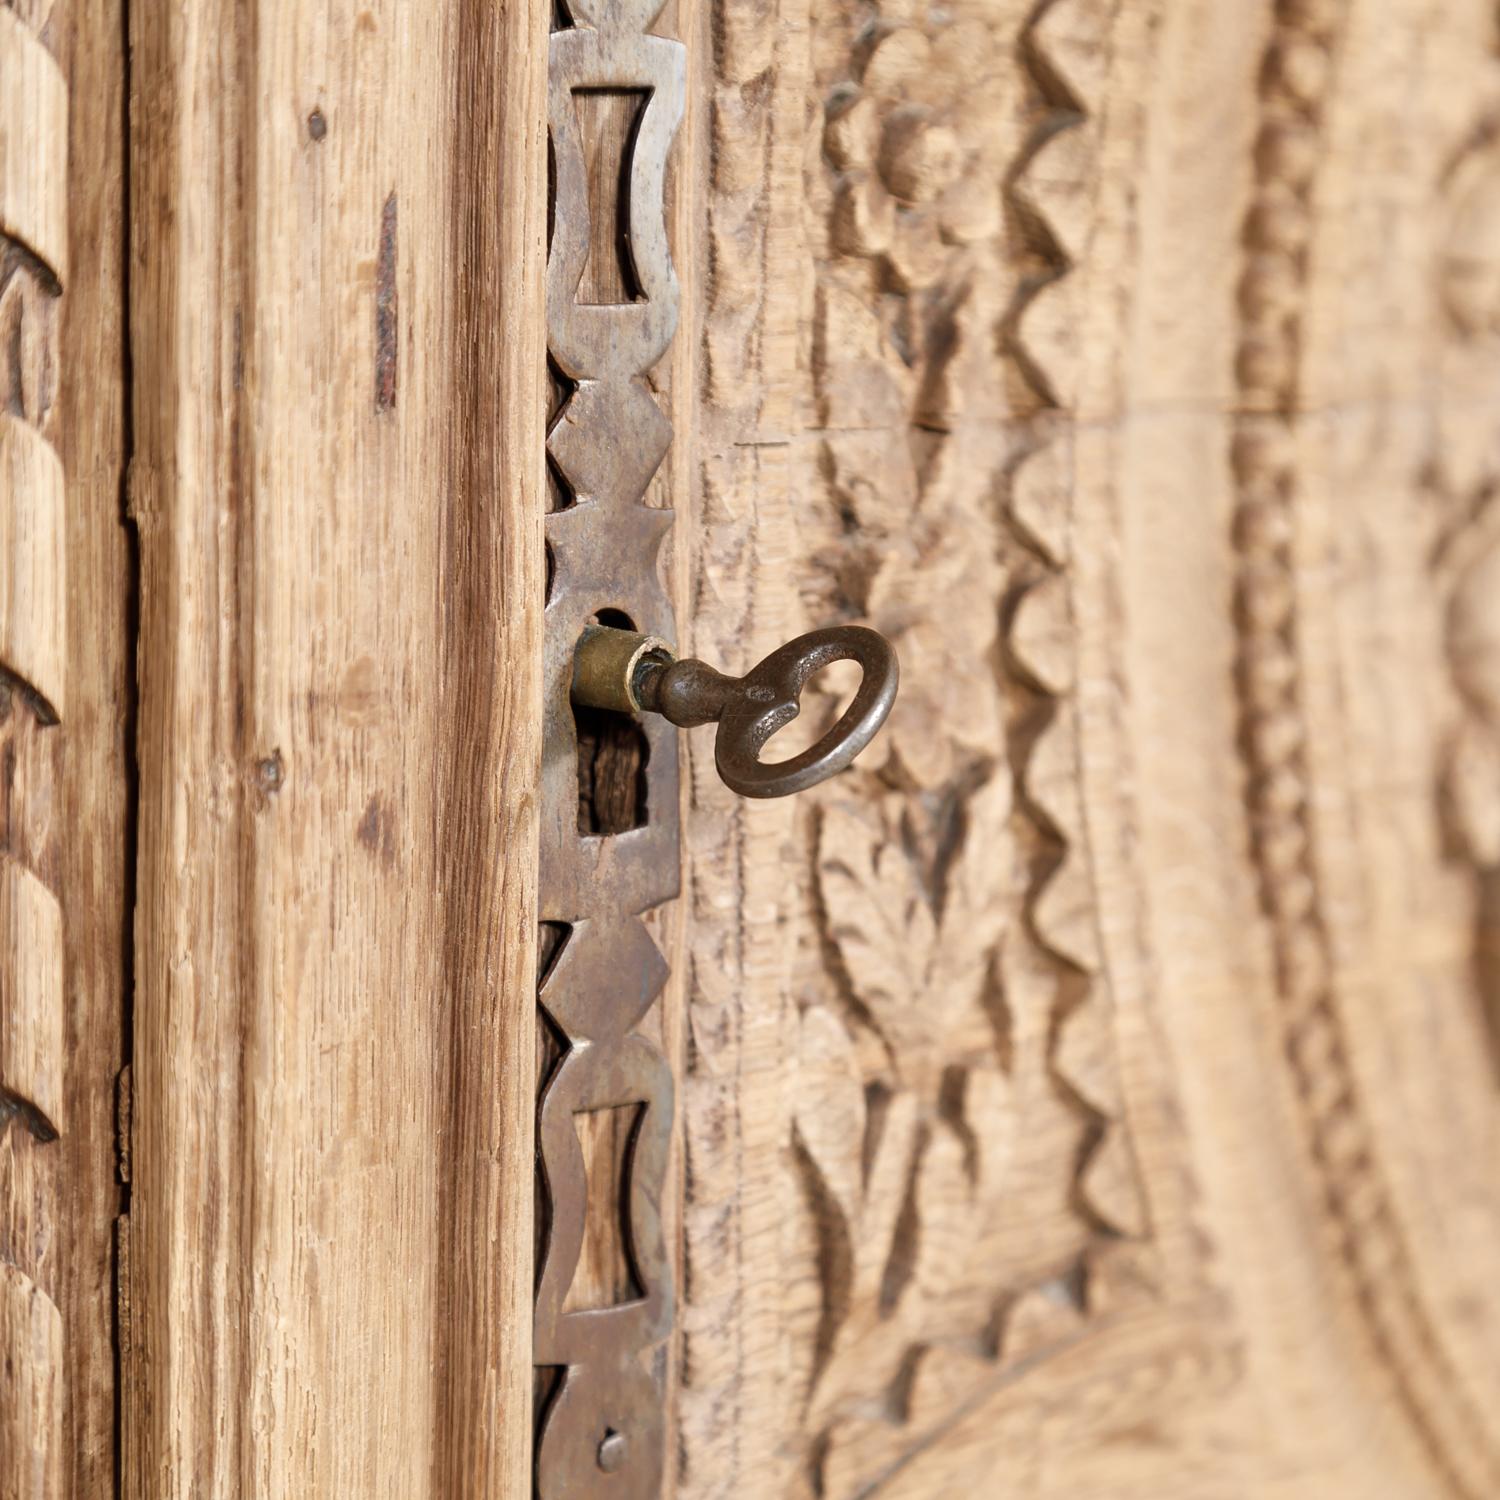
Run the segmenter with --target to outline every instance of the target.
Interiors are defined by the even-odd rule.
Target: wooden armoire
[[[1500,11],[1495,0],[533,0],[0,0],[0,1500],[1496,1500],[1500,1493]]]

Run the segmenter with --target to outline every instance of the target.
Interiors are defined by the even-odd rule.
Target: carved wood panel
[[[121,16],[97,0],[18,0],[0,8],[0,1366],[0,1491],[30,1500],[112,1492],[116,1474],[116,1221],[125,1197],[116,1140],[117,1079],[124,1061],[122,965],[127,903],[127,639],[129,548],[119,509],[124,464],[122,275],[123,75]]]
[[[1187,3],[714,6],[698,65],[711,97],[696,132],[704,241],[689,644],[732,663],[809,624],[867,620],[897,641],[904,685],[883,753],[791,809],[737,807],[690,752],[680,1494],[932,1494],[981,1479],[1026,1493],[1248,1493],[1287,1471],[1321,1494],[1494,1491],[1493,1364],[1473,1301],[1497,1240],[1494,1189],[1447,1159],[1493,1140],[1499,1098],[1473,1062],[1494,1004],[1491,843],[1492,469],[1474,459],[1457,479],[1448,452],[1479,447],[1492,363],[1493,29],[1488,10],[1290,0],[1234,10]],[[1392,1090],[1394,1038],[1415,1042],[1433,1006],[1465,1093],[1448,1108],[1426,1063]],[[1459,1214],[1462,1250],[1429,1231],[1422,1203]],[[1274,1285],[1318,1352],[1304,1368]],[[1385,815],[1386,762],[1401,766],[1401,818]],[[1162,1435],[1156,1458],[1118,1435],[1142,1422]],[[1393,1122],[1425,1102],[1419,1148]],[[1348,1436],[1390,1410],[1379,1446]]]
[[[0,1409],[1,1448],[25,1456],[24,1492],[55,1497],[62,1492],[65,1341],[53,1242],[60,1229],[59,1151],[47,1148],[67,1126],[64,1107],[63,920],[58,895],[59,837],[49,806],[59,793],[58,722],[67,711],[66,560],[66,478],[56,440],[56,400],[60,346],[58,306],[67,265],[67,88],[63,73],[37,31],[38,17],[0,10],[0,260],[0,379],[4,400],[0,423],[0,657],[11,811],[0,878],[0,1124],[6,1167],[4,1253],[0,1255],[0,1337],[15,1386]]]
[[[128,9],[96,0],[0,2],[0,1392],[0,1494],[524,1494],[568,1480],[680,1497],[1492,1497],[1500,1493],[1500,1188],[1500,19],[1493,0],[714,0],[700,8],[254,3]],[[904,683],[889,730],[853,771],[793,802],[744,803],[719,782],[707,741],[651,730],[568,716],[561,676],[580,619],[625,606],[732,672],[804,628],[866,621],[896,641]],[[553,423],[542,442],[548,28],[581,65],[553,107]],[[637,882],[582,903],[571,858],[650,846]],[[134,434],[124,424],[125,131],[132,133]],[[830,673],[784,740],[805,744],[836,715],[851,684]],[[576,533],[606,507],[627,514],[624,545],[583,566]],[[536,1084],[548,1186],[570,1192],[565,1236],[533,1191]],[[601,1393],[642,1392],[641,1442],[623,1449]],[[604,1359],[567,1337],[627,1307]],[[584,1100],[591,1048],[636,1060]],[[648,981],[621,1006],[611,987],[630,954]],[[561,758],[541,744],[542,705],[562,717]]]

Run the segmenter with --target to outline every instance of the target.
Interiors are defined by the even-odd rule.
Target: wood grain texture
[[[13,860],[0,865],[0,948],[8,957],[0,981],[0,1077],[26,1089],[24,1097],[16,1101],[26,1109],[31,1130],[44,1138],[55,1137],[65,1126],[64,1079],[64,960],[62,915],[55,896],[25,865]]]
[[[457,481],[444,526],[442,689],[438,729],[446,760],[436,792],[446,928],[444,960],[451,1061],[437,1097],[448,1100],[453,1157],[444,1182],[438,1324],[445,1381],[438,1389],[433,1492],[517,1498],[530,1490],[530,1320],[534,1287],[531,1222],[534,1169],[534,1003],[537,969],[536,879],[544,557],[544,320],[542,303],[546,218],[546,10],[533,2],[500,8],[484,0],[466,0],[456,18],[457,105],[451,115],[453,263],[430,267],[419,307],[437,310],[455,276],[461,292],[457,322],[445,335],[457,356],[457,422],[444,433]],[[412,255],[424,255],[420,215]]]
[[[533,941],[541,561],[544,14],[535,7],[283,4],[132,12],[135,447],[130,504],[141,533],[140,845],[132,1113],[127,1493],[144,1495],[524,1494],[529,1436],[513,1418],[529,1385]]]
[[[67,278],[68,226],[68,86],[59,64],[40,36],[40,31],[8,6],[0,9],[0,55],[5,58],[4,91],[0,98],[0,233],[22,244],[62,282]]]
[[[54,724],[66,710],[65,692],[68,642],[65,603],[67,595],[66,483],[61,457],[34,425],[21,418],[0,412],[0,529],[0,542],[7,564],[0,579],[0,656],[13,680],[26,685],[42,719]]]
[[[0,664],[6,678],[0,717],[0,845],[5,890],[3,1122],[0,1126],[0,1271],[5,1278],[7,1315],[0,1353],[10,1374],[0,1398],[5,1457],[0,1490],[29,1500],[113,1492],[117,1449],[113,1238],[121,1198],[114,1145],[115,1086],[123,1055],[128,808],[129,550],[119,505],[124,459],[123,202],[124,198],[123,13],[107,3],[23,4],[0,11],[0,400],[5,457],[0,502],[5,507]],[[76,92],[91,101],[84,111],[68,107]]]
[[[679,1079],[664,1236],[678,1253],[679,1323],[665,1355],[670,1495],[693,1497],[1488,1498],[1500,1491],[1500,1343],[1491,1284],[1500,1240],[1500,444],[1500,26],[1491,0],[954,0],[717,2],[656,25],[687,43],[690,81],[666,215],[684,294],[678,338],[648,388],[676,435],[648,499],[675,507],[680,545],[661,565],[688,650],[736,672],[804,627],[867,620],[897,641],[905,685],[888,733],[854,771],[796,803],[745,805],[722,788],[704,735],[684,737],[684,899],[645,921],[675,977],[643,1022]],[[123,11],[105,0],[0,4],[0,1364],[0,1497],[90,1496],[503,1495],[529,1494],[543,465],[546,12],[534,5],[263,0],[131,8],[133,520],[140,532],[140,649],[119,483],[125,454]],[[595,217],[584,300],[632,295],[614,174],[635,101],[608,94],[579,101]],[[583,1125],[592,1216],[570,1307],[634,1290],[615,1218],[628,1117],[602,1111]],[[635,817],[633,744],[597,745],[579,814],[619,826]],[[841,705],[836,678],[808,702],[813,732]]]
[[[7,1500],[50,1500],[65,1493],[62,1420],[65,1373],[62,1320],[56,1304],[31,1280],[10,1264],[0,1264],[0,1348],[4,1348],[7,1379],[5,1399],[0,1405],[0,1436],[3,1440],[4,1472],[0,1476],[0,1495]]]
[[[120,1073],[127,1060],[134,809],[134,545],[123,510],[128,447],[126,317],[126,26],[119,0],[71,0],[46,7],[71,99],[88,102],[69,111],[69,257],[60,313],[61,366],[54,417],[67,480],[67,567],[68,715],[59,731],[65,754],[59,861],[66,968],[64,995],[67,1117],[59,1145],[68,1202],[61,1303],[67,1347],[68,1395],[65,1410],[64,1495],[110,1495],[119,1481],[120,1335],[116,1222],[127,1202],[116,1117]]]

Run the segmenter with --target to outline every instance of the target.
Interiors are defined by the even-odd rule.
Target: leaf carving
[[[837,948],[858,1000],[870,1013],[889,1050],[897,1073],[908,1070],[919,1053],[925,1052],[930,1019],[921,1013],[938,936],[937,922],[904,852],[880,824],[849,803],[830,806],[822,820],[818,869],[819,885],[829,917],[829,935]]]
[[[857,1220],[863,1188],[860,1157],[849,1150],[850,1143],[864,1140],[866,1125],[865,1095],[849,1034],[829,1010],[817,1006],[804,1014],[801,1024],[798,1057],[800,1094],[794,1119],[797,1140],[817,1168],[830,1198],[851,1227]]]
[[[866,1012],[887,1047],[895,1076],[927,1097],[932,1093],[946,1040],[959,1016],[982,1001],[1006,923],[1005,885],[1011,877],[1009,842],[1010,785],[1007,777],[993,772],[965,804],[960,845],[935,871],[924,871],[907,847],[905,801],[892,794],[876,812],[844,800],[826,807],[821,823],[817,872],[830,938],[838,952],[858,1006]]]
[[[852,1390],[886,1389],[895,1402],[907,1349],[940,1326],[960,1331],[985,1317],[971,1302],[987,1281],[974,1265],[985,1218],[1005,1201],[998,1183],[1008,1164],[1016,1119],[1011,1087],[996,1058],[974,1067],[952,1063],[953,1037],[986,1001],[1006,925],[1007,883],[1014,880],[1008,826],[1011,804],[1009,777],[990,769],[963,801],[934,817],[934,829],[919,828],[912,804],[893,792],[873,806],[844,799],[826,805],[820,823],[817,872],[828,938],[838,955],[856,1019],[879,1035],[889,1066],[875,1079],[862,1078],[859,1048],[846,1023],[828,1006],[813,1006],[802,1016],[794,1135],[816,1221],[822,1301],[808,1388],[814,1410]]]
[[[822,1305],[808,1384],[812,1392],[838,1354],[851,1346],[873,1323],[917,1141],[919,1121],[916,1100],[909,1094],[896,1095],[861,1084],[853,1042],[841,1022],[828,1009],[816,1006],[803,1015],[798,1058],[798,1099],[794,1119],[794,1141],[806,1167],[810,1168],[818,1240]]]

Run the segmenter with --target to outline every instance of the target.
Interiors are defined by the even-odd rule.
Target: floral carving
[[[838,19],[814,25],[824,123],[807,199],[823,228],[809,294],[818,486],[824,501],[798,517],[807,558],[800,593],[810,618],[866,620],[896,641],[904,685],[886,733],[849,782],[820,796],[810,837],[821,973],[802,993],[793,1146],[816,1268],[794,1340],[810,1430],[827,1435],[821,1480],[829,1494],[858,1490],[868,1469],[856,1436],[876,1412],[879,1453],[896,1451],[1027,1341],[1011,1327],[1033,1292],[1057,1315],[1015,1326],[1055,1330],[1082,1315],[1081,1268],[1102,1238],[1144,1229],[1135,1169],[1121,1114],[1108,1007],[1090,991],[1099,959],[1078,781],[1068,534],[1073,478],[1068,412],[1056,409],[1076,382],[1064,316],[1067,272],[1087,243],[1094,142],[1079,98],[1098,85],[1097,16],[1091,7],[1068,1],[1005,15],[974,5],[915,15],[892,7],[851,37]]]
[[[840,172],[831,227],[836,251],[877,260],[902,291],[916,291],[936,283],[947,265],[946,247],[987,241],[998,233],[1002,220],[1001,181],[996,152],[1004,152],[1008,74],[1014,66],[1002,53],[991,25],[975,16],[945,24],[907,25],[883,19],[855,50],[856,78],[840,83],[829,98],[824,139],[825,157]]]
[[[821,816],[816,879],[826,914],[826,930],[868,1023],[886,1049],[892,1081],[928,1101],[935,1095],[947,1046],[964,1014],[983,1004],[995,981],[991,966],[1008,921],[1007,888],[1013,884],[1013,846],[1008,830],[1011,796],[1008,776],[992,774],[963,804],[961,841],[956,852],[936,851],[932,867],[924,868],[911,808],[899,794],[889,794],[874,808],[839,801],[825,808]]]
[[[794,1137],[806,1178],[826,1273],[809,1382],[814,1409],[850,1391],[892,1390],[914,1342],[969,1335],[988,1322],[993,1291],[981,1263],[989,1220],[1005,1210],[1003,1184],[1017,1125],[1004,1012],[996,991],[996,960],[1009,917],[1004,888],[1011,882],[1010,778],[995,773],[966,801],[958,847],[936,867],[924,861],[905,801],[892,793],[874,806],[835,801],[821,812],[816,872],[830,940],[849,982],[845,1012],[815,1004],[802,1015]],[[953,1041],[982,1035],[993,1026],[992,1045],[966,1052]]]
[[[1119,1084],[1080,788],[1072,585],[1073,393],[1079,388],[1078,291],[1068,270],[1087,255],[1094,225],[1099,133],[1091,116],[1105,70],[1111,11],[1092,0],[962,0],[940,8],[883,0],[875,7],[826,7],[791,29],[716,10],[709,231],[713,268],[705,287],[702,530],[694,620],[745,652],[779,607],[782,630],[839,622],[872,624],[896,643],[903,683],[890,723],[853,771],[788,808],[707,816],[716,792],[696,778],[695,935],[717,921],[720,944],[695,963],[687,1052],[684,1373],[691,1430],[679,1479],[689,1495],[750,1481],[717,1414],[736,1399],[773,1404],[799,1436],[753,1482],[777,1493],[862,1494],[1014,1359],[1037,1357],[1091,1317],[1100,1251],[1145,1226]],[[806,743],[833,717],[850,682],[812,682],[795,733]],[[776,1292],[737,1250],[751,1238],[779,1258]],[[775,1375],[764,1375],[764,1318],[777,1319]]]

